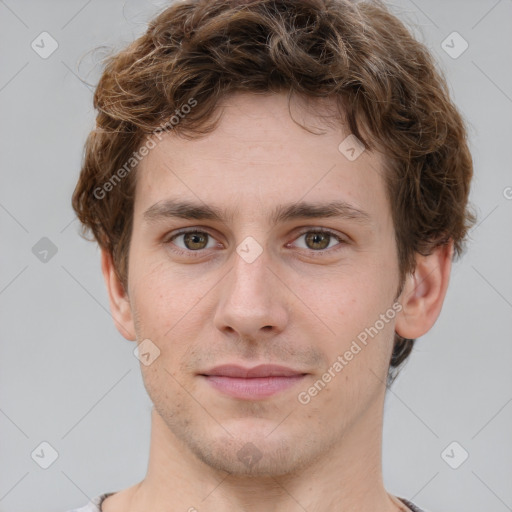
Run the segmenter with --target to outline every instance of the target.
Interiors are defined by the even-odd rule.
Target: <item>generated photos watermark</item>
[[[381,314],[378,320],[371,326],[366,328],[357,335],[357,340],[354,339],[349,349],[344,352],[343,355],[339,355],[332,364],[313,385],[306,390],[300,392],[297,397],[300,404],[305,405],[309,404],[313,398],[317,396],[327,385],[334,378],[353,360],[355,356],[361,352],[363,348],[367,346],[369,337],[373,339],[384,327],[388,323],[395,318],[396,314],[402,311],[403,307],[400,302],[395,302],[385,313]]]
[[[133,152],[131,156],[122,167],[117,170],[110,178],[100,186],[96,187],[93,192],[93,196],[99,200],[103,199],[111,191],[134,169],[143,158],[149,154],[149,151],[156,147],[156,143],[152,136],[157,137],[161,141],[163,132],[178,125],[183,118],[197,105],[197,100],[190,98],[187,103],[175,110],[175,114],[164,124],[153,131],[151,137],[148,137],[146,141],[138,150]]]

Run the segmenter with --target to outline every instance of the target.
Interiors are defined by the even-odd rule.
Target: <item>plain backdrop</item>
[[[95,122],[91,93],[101,71],[99,64],[107,49],[119,49],[144,32],[147,22],[168,2],[135,0],[0,0],[0,141],[1,148],[0,229],[0,512],[57,512],[84,505],[94,495],[127,487],[144,478],[148,455],[151,404],[144,389],[133,344],[124,340],[112,324],[96,244],[81,239],[70,201],[79,172],[84,141]],[[479,218],[462,260],[454,265],[445,307],[435,327],[421,339],[402,374],[387,394],[384,432],[384,476],[388,490],[434,512],[504,512],[512,510],[512,263],[512,58],[512,0],[400,0],[389,4],[434,54],[449,83],[453,97],[467,122],[476,171],[471,198]],[[46,58],[41,57],[56,44],[58,48]],[[47,469],[40,467],[58,456]]]

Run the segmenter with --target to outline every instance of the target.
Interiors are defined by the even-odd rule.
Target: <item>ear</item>
[[[124,338],[130,341],[135,341],[136,337],[130,302],[128,296],[116,274],[111,254],[103,248],[101,251],[101,264],[102,270],[109,297],[111,314],[117,329]]]
[[[437,248],[428,256],[416,255],[416,267],[413,273],[408,275],[402,292],[398,300],[404,309],[396,316],[395,330],[400,336],[410,339],[416,339],[429,331],[437,320],[443,304],[449,281],[453,251],[453,239],[446,244]]]

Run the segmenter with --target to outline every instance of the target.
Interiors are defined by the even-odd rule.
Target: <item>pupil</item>
[[[327,247],[328,245],[329,235],[324,234],[320,233],[317,233],[313,234],[308,234],[307,239],[308,243],[310,243],[317,246],[313,248],[319,249],[323,249]],[[320,244],[320,247],[318,247],[318,244]],[[323,242],[321,241],[323,238]]]
[[[190,249],[198,249],[202,248],[201,245],[204,244],[206,237],[203,235],[199,233],[187,233],[185,236],[185,245]],[[196,246],[199,245],[199,247]]]

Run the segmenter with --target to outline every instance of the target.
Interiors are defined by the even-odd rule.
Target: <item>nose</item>
[[[286,288],[277,276],[277,272],[271,268],[271,262],[264,251],[258,258],[250,263],[235,253],[233,268],[221,282],[218,289],[219,300],[214,319],[215,327],[225,333],[237,338],[254,340],[267,339],[283,331],[288,321],[289,316],[286,295]]]

